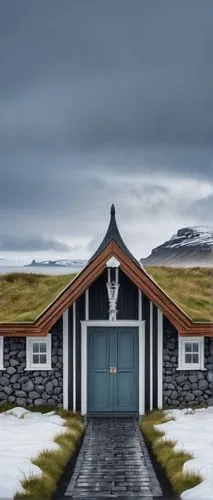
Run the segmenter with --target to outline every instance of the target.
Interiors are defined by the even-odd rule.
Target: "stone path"
[[[69,498],[75,500],[98,500],[110,498],[121,499],[131,498],[136,499],[146,498],[150,500],[157,497],[162,497],[163,494],[155,473],[144,441],[136,420],[134,419],[108,418],[110,419],[92,419],[87,426],[85,437],[76,464],[72,477],[65,494],[65,498]]]

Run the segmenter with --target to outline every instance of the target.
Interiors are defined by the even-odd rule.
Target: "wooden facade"
[[[162,355],[162,345],[160,345],[159,333],[162,320],[162,315],[158,309],[148,298],[144,293],[140,291],[122,271],[119,272],[119,282],[120,286],[119,290],[118,309],[117,319],[113,327],[116,331],[116,325],[122,321],[123,328],[127,323],[127,328],[131,328],[131,324],[133,325],[138,321],[137,329],[140,322],[144,324],[144,332],[145,336],[144,340],[143,365],[143,378],[144,392],[142,404],[145,411],[162,406],[162,390],[158,385],[158,373],[162,366],[159,366],[159,360]],[[82,408],[82,353],[81,348],[82,342],[82,322],[88,321],[88,327],[91,321],[101,325],[105,322],[105,329],[108,322],[109,312],[108,313],[109,306],[106,290],[107,274],[106,268],[103,272],[85,292],[69,307],[68,322],[68,350],[69,354],[68,361],[69,367],[68,374],[68,407],[73,408],[81,412]],[[150,337],[150,328],[152,328],[152,334]],[[73,362],[73,352],[75,361]]]

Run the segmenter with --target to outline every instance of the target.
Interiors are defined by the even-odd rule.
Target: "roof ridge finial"
[[[115,207],[113,203],[111,206],[111,208],[110,213],[111,217],[115,217]]]

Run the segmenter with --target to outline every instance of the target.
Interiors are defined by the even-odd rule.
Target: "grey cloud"
[[[60,252],[67,252],[73,249],[68,245],[59,241],[46,239],[39,236],[28,237],[18,236],[11,235],[10,237],[6,236],[5,240],[1,235],[0,240],[0,251],[30,251],[48,251],[52,250]]]
[[[158,2],[151,0],[80,0],[51,0],[31,2],[24,0],[12,3],[2,0],[0,23],[0,235],[14,236],[14,246],[19,235],[31,234],[35,241],[44,235],[50,242],[69,241],[79,237],[80,247],[90,251],[104,234],[109,205],[114,201],[120,211],[125,233],[133,242],[131,218],[136,217],[144,221],[150,217],[160,217],[165,212],[161,197],[167,197],[169,206],[171,195],[168,189],[159,187],[155,181],[158,176],[173,176],[175,184],[177,175],[199,179],[212,179],[213,169],[213,72],[212,57],[213,35],[213,5],[208,1],[162,0]],[[206,219],[213,210],[213,200],[195,202],[185,212],[185,217]],[[140,192],[131,186],[122,188],[122,177],[127,174],[136,179],[143,175],[150,175],[150,187],[142,187]],[[181,225],[184,217],[180,207],[176,209]],[[112,183],[119,176],[120,183]]]

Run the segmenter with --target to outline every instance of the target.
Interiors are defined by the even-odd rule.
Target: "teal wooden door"
[[[125,327],[101,327],[90,327],[88,330],[88,388],[87,392],[88,396],[88,412],[138,412],[138,329]],[[110,368],[113,369],[114,373],[110,373]]]

